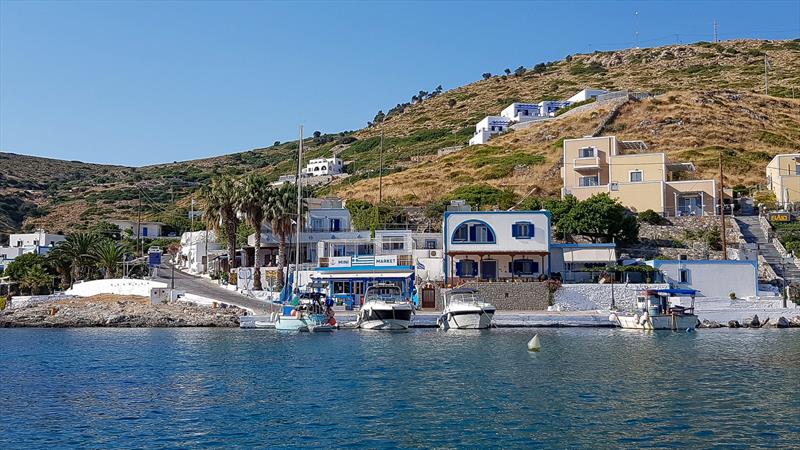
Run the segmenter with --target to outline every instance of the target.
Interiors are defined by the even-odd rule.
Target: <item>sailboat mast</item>
[[[297,198],[296,225],[296,242],[295,275],[295,286],[299,289],[299,282],[298,275],[300,260],[301,228],[301,215],[302,193],[301,179],[302,169],[303,147],[303,125],[300,125],[299,130],[298,164],[297,177],[296,176]]]

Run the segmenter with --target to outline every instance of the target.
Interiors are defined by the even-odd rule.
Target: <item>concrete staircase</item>
[[[760,255],[762,255],[778,276],[782,277],[788,282],[796,282],[800,281],[800,270],[794,264],[787,262],[783,262],[780,254],[761,228],[758,216],[738,216],[736,220],[747,243],[758,243],[758,250]]]

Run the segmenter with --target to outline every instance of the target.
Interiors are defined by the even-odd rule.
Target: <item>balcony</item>
[[[573,160],[573,167],[575,171],[582,173],[592,173],[600,171],[600,159],[597,155],[592,157],[583,157],[577,158]]]

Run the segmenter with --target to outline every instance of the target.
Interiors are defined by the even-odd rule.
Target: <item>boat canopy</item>
[[[652,289],[644,291],[648,295],[665,295],[663,294],[672,295],[682,295],[695,296],[698,291],[691,289]]]

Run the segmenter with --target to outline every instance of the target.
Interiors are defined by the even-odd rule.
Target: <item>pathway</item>
[[[176,270],[174,271],[175,281],[175,289],[187,291],[186,292],[236,306],[252,310],[256,314],[269,314],[269,303],[264,301],[254,299],[226,289],[207,279]],[[159,269],[154,281],[165,282],[167,286],[171,286],[171,270],[170,266],[163,264]]]
[[[783,278],[788,282],[795,282],[800,281],[800,270],[792,263],[785,262],[778,251],[765,234],[760,225],[758,216],[737,216],[736,220],[747,243],[754,243],[758,245],[758,253],[762,255],[778,276]]]

